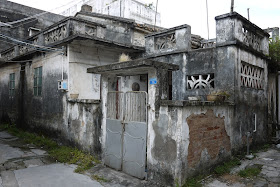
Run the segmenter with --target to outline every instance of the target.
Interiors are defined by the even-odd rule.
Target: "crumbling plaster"
[[[165,182],[168,183],[168,180],[176,180],[182,181],[199,171],[201,172],[205,172],[209,169],[211,165],[222,161],[231,155],[231,151],[228,146],[225,152],[221,152],[219,155],[219,159],[216,157],[212,158],[207,152],[203,151],[200,156],[195,159],[200,161],[194,165],[190,165],[187,160],[189,153],[190,135],[188,120],[191,116],[204,116],[207,118],[206,114],[210,112],[209,127],[214,125],[216,120],[222,121],[227,134],[224,138],[228,137],[230,146],[231,147],[232,134],[233,114],[233,107],[228,105],[216,106],[201,106],[186,106],[182,107],[170,106],[160,106],[159,117],[154,119],[153,123],[149,123],[148,130],[150,146],[148,148],[148,169],[151,179],[160,180],[161,176],[168,176]],[[213,112],[214,118],[211,117],[211,112]],[[204,167],[200,167],[202,163],[204,163]],[[223,149],[220,146],[217,150]],[[214,135],[210,137],[215,139]],[[212,147],[215,151],[216,148]],[[194,173],[194,168],[196,169]]]

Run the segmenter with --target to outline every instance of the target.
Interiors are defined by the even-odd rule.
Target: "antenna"
[[[206,4],[207,18],[207,27],[208,37],[208,41],[209,39],[209,27],[208,14],[208,1],[206,0]]]
[[[155,19],[154,29],[155,31],[156,22],[157,12],[158,4],[158,0],[157,0],[156,4],[156,8]]]
[[[230,13],[233,13],[234,5],[234,0],[231,0],[231,8]]]

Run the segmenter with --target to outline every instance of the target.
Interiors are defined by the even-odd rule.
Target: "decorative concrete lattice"
[[[255,49],[259,51],[261,46],[260,43],[261,45],[261,37],[260,37],[247,29],[244,27],[242,28],[243,38],[243,42],[248,45],[253,47]]]
[[[264,78],[264,69],[256,66],[250,65],[244,62],[241,62],[241,86],[250,88],[259,89],[263,89],[264,85],[263,86]]]
[[[172,34],[163,35],[165,36],[155,37],[155,48],[156,50],[160,50],[174,48],[176,44],[176,42],[175,33],[170,33]]]
[[[201,89],[210,88],[214,88],[214,74],[207,74],[205,75],[197,75],[187,76],[187,88],[190,89]]]
[[[44,35],[45,39],[45,44],[47,44],[63,40],[64,39],[67,37],[67,26],[66,24],[64,25],[58,26],[56,29],[52,30]]]

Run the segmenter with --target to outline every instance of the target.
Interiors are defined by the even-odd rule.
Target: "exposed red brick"
[[[188,161],[189,167],[194,167],[200,160],[201,156],[201,152],[206,148],[211,158],[212,159],[216,159],[219,153],[220,149],[224,148],[225,150],[230,151],[231,147],[230,143],[230,139],[226,132],[225,128],[224,117],[219,117],[221,116],[216,117],[213,110],[209,110],[204,114],[197,114],[199,115],[192,114],[186,119],[189,126],[189,130],[190,142],[188,150],[188,155],[187,159]]]

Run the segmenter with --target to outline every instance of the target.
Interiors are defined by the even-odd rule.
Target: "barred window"
[[[15,73],[13,73],[9,75],[9,95],[10,97],[14,97],[15,95]]]
[[[34,71],[34,96],[41,96],[42,94],[42,67],[37,67],[39,68],[35,68]]]

